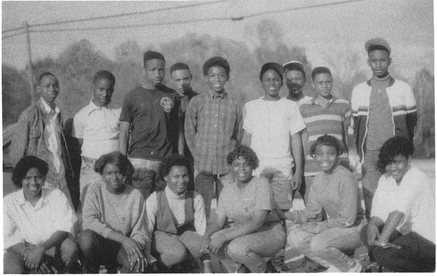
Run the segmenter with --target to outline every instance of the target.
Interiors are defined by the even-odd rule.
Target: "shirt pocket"
[[[40,135],[42,134],[40,130],[31,129],[29,133],[29,139],[37,139],[42,136]]]

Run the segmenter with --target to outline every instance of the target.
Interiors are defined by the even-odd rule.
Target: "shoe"
[[[324,272],[329,273],[341,273],[341,271],[339,269],[332,265],[328,266],[330,267]]]
[[[346,272],[351,273],[360,273],[362,269],[362,265],[361,264],[357,259],[353,258],[351,259],[355,262],[355,266]]]

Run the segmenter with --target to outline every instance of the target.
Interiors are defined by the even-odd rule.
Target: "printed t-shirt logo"
[[[162,107],[165,112],[170,113],[172,108],[173,108],[174,104],[172,100],[168,97],[163,97],[160,102],[161,107]]]

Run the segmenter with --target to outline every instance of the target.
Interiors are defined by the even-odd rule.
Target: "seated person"
[[[147,225],[145,201],[140,191],[126,184],[127,180],[132,176],[134,169],[128,158],[119,152],[113,152],[101,156],[95,163],[95,171],[101,175],[101,180],[90,184],[86,194],[83,209],[83,231],[79,236],[77,241],[80,248],[83,273],[98,273],[101,264],[105,265],[108,273],[116,273],[120,265],[120,273],[143,273],[150,262],[150,240]]]
[[[435,272],[435,204],[434,193],[427,175],[416,168],[410,166],[415,147],[411,141],[403,137],[392,137],[385,142],[381,149],[377,164],[378,168],[383,174],[379,180],[377,189],[374,196],[370,222],[362,230],[362,241],[369,250],[369,257],[390,270],[397,272]]]
[[[259,161],[254,151],[246,146],[239,146],[226,157],[235,180],[224,187],[219,198],[215,222],[209,226],[203,238],[202,245],[202,250],[214,254],[219,258],[230,273],[241,272],[247,272],[247,268],[251,273],[272,272],[273,267],[267,265],[263,257],[272,257],[281,250],[285,242],[285,230],[277,213],[272,190],[267,180],[263,178],[253,177],[252,172],[259,166]],[[223,229],[229,218],[234,224],[229,228]]]
[[[189,255],[197,259],[201,258],[203,254],[201,251],[201,241],[206,229],[206,219],[204,203],[202,196],[196,192],[187,190],[191,166],[189,160],[180,155],[172,155],[163,159],[159,169],[159,176],[166,184],[165,190],[159,191],[155,191],[146,201],[146,207],[148,222],[149,232],[153,233],[152,244],[152,255],[158,259],[157,265],[161,272],[175,272],[173,266],[185,261]],[[212,273],[211,262],[208,260],[204,260],[206,273]]]
[[[361,245],[360,232],[365,223],[364,212],[360,203],[358,183],[351,172],[339,164],[339,157],[341,153],[341,143],[334,137],[327,134],[318,138],[310,148],[310,154],[317,162],[322,171],[315,176],[313,184],[310,189],[307,206],[302,210],[294,210],[285,214],[286,218],[296,224],[291,227],[288,236],[288,246],[305,256],[309,262],[314,262],[323,267],[328,268],[328,272],[361,272],[361,265],[358,260],[348,257],[345,253],[353,253],[355,249]],[[327,219],[320,221],[322,214],[326,214]]]
[[[45,185],[45,181],[49,168],[46,162],[34,156],[26,156],[19,160],[13,172],[12,182],[21,189],[8,195],[4,199],[3,211],[4,225],[4,274],[44,273],[42,274],[66,272],[77,260],[77,246],[73,239],[73,226],[77,219],[69,201],[62,191],[49,185]]]

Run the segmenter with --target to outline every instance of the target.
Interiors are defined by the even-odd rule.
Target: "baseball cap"
[[[268,62],[270,63],[266,63],[262,66],[259,79],[262,80],[262,77],[263,75],[266,71],[271,69],[277,71],[281,78],[282,81],[283,77],[284,70],[282,66],[280,64],[272,62]]]
[[[381,46],[387,49],[388,52],[391,53],[391,49],[388,42],[385,39],[377,37],[369,40],[365,43],[365,48],[367,52],[369,52],[369,48],[373,46]]]
[[[303,63],[295,60],[293,60],[288,62],[283,65],[283,69],[286,71],[292,69],[298,70],[304,72],[304,67]]]

